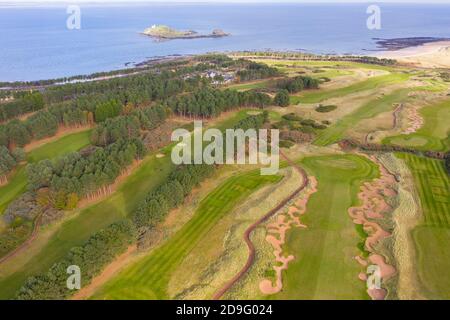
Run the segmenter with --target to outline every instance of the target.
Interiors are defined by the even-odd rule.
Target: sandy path
[[[71,300],[84,300],[88,298],[94,294],[96,290],[104,284],[110,279],[126,265],[129,257],[137,251],[137,245],[133,245],[128,247],[127,251],[119,256],[103,270],[101,274],[97,276],[92,280],[90,284],[82,288],[76,293],[71,297]]]
[[[213,295],[213,299],[217,300],[223,297],[224,294],[240,280],[248,271],[253,264],[255,257],[255,247],[251,241],[250,237],[254,230],[269,219],[285,206],[288,203],[294,199],[300,192],[304,190],[309,183],[309,180],[305,170],[291,160],[280,150],[280,155],[293,167],[301,174],[303,178],[301,186],[296,190],[276,207],[270,211],[265,215],[253,224],[245,231],[244,236],[244,240],[248,248],[249,254],[248,258],[245,265],[238,274],[237,274],[220,289]]]

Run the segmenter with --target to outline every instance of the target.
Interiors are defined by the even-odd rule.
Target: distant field
[[[321,146],[329,145],[337,142],[346,136],[344,134],[360,121],[365,119],[369,119],[381,113],[395,109],[394,108],[393,103],[403,102],[408,98],[408,94],[412,89],[398,89],[392,93],[384,96],[381,98],[375,99],[362,106],[358,109],[340,119],[334,124],[319,133],[317,137],[314,141],[314,144]]]
[[[394,73],[391,74],[373,77],[368,79],[351,85],[346,87],[336,89],[326,90],[312,90],[306,91],[298,95],[291,97],[291,104],[306,103],[317,103],[329,99],[343,96],[359,92],[378,88],[383,87],[397,83],[405,81],[410,77],[406,74]]]
[[[419,111],[425,121],[423,127],[413,134],[388,137],[383,140],[383,144],[395,145],[414,148],[420,150],[446,151],[450,150],[450,140],[449,136],[450,132],[450,99],[437,104],[425,107]]]
[[[259,188],[266,184],[278,182],[281,176],[261,176],[258,170],[232,177],[213,191],[201,202],[194,216],[172,237],[163,245],[133,265],[127,268],[116,277],[104,286],[94,298],[99,299],[168,299],[167,286],[172,274],[187,255],[218,221],[233,209],[237,204]]]
[[[46,144],[33,150],[27,154],[27,161],[30,163],[36,162],[41,160],[54,158],[68,153],[76,151],[90,144],[89,137],[92,130],[87,130],[81,132],[67,135],[55,141]],[[26,165],[21,165],[17,167],[16,171],[8,184],[0,188],[0,215],[4,211],[9,204],[13,200],[26,190],[27,181],[26,172]]]
[[[409,154],[397,154],[397,157],[405,160],[414,177],[416,189],[418,192],[423,214],[423,220],[421,224],[414,229],[412,233],[416,248],[418,260],[417,262],[419,279],[422,286],[421,291],[427,298],[434,299],[450,299],[450,251],[449,247],[450,241],[450,180],[449,176],[445,171],[442,161],[416,156]]]
[[[392,67],[379,65],[362,63],[346,61],[307,61],[299,60],[277,59],[273,59],[269,58],[265,59],[256,58],[252,58],[251,60],[268,64],[268,65],[273,66],[279,64],[285,64],[297,66],[301,66],[320,67],[325,66],[339,68],[345,67],[348,68],[356,68],[380,70],[391,71],[394,69]]]
[[[372,179],[378,176],[378,170],[375,164],[363,157],[352,155],[337,155],[335,156],[326,156],[308,157],[301,161],[301,165],[312,175],[318,179],[318,192],[312,195],[308,203],[306,213],[301,220],[308,227],[304,229],[295,228],[288,230],[284,252],[295,255],[295,260],[289,263],[289,267],[283,274],[283,289],[281,293],[265,298],[276,299],[369,299],[364,282],[358,279],[358,275],[363,268],[352,258],[360,253],[357,246],[360,239],[353,223],[347,212],[348,208],[360,204],[357,196],[361,183]]]

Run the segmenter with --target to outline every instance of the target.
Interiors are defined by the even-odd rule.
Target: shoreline
[[[32,88],[36,89],[60,85],[80,83],[106,80],[114,78],[126,77],[147,71],[146,69],[160,63],[168,62],[179,59],[184,59],[198,55],[217,54],[230,54],[238,52],[263,52],[260,50],[250,49],[238,51],[208,52],[200,54],[174,54],[163,56],[159,56],[149,57],[139,62],[125,62],[121,68],[102,71],[89,74],[67,76],[62,78],[50,79],[44,79],[24,81],[1,81],[0,91],[17,90]],[[365,56],[383,59],[393,59],[399,62],[429,68],[450,68],[450,40],[446,41],[438,41],[428,42],[399,49],[389,49],[385,48],[379,51],[356,54],[316,53],[310,50],[280,50],[268,49],[263,51],[278,53],[298,53],[301,51],[307,51],[307,54],[322,56],[361,57]],[[46,84],[38,84],[41,82],[51,82]],[[23,84],[16,86],[13,84]],[[153,36],[145,35],[149,37]]]
[[[432,42],[397,50],[386,51],[378,52],[372,55],[377,58],[394,59],[401,63],[404,63],[427,68],[450,68],[450,41],[435,41],[437,42]]]

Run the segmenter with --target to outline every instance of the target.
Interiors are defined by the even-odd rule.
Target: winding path
[[[220,289],[214,294],[213,299],[218,300],[222,298],[224,294],[234,286],[248,271],[253,264],[255,257],[255,249],[254,245],[250,240],[251,235],[255,229],[274,215],[280,210],[289,202],[295,198],[301,192],[308,186],[309,180],[305,170],[299,166],[294,162],[290,159],[280,150],[280,155],[288,162],[290,166],[294,167],[302,176],[302,182],[301,186],[285,199],[281,203],[266,214],[254,223],[247,229],[244,234],[244,240],[247,245],[249,253],[246,263],[242,269],[229,281]]]

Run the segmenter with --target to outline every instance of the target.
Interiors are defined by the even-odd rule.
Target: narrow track
[[[294,167],[302,176],[302,182],[301,186],[297,189],[279,204],[265,215],[250,226],[245,232],[243,237],[245,242],[247,245],[249,253],[246,263],[242,269],[229,281],[220,289],[214,294],[213,299],[218,300],[222,298],[224,294],[232,288],[248,271],[253,264],[255,259],[255,248],[250,238],[254,230],[273,216],[289,202],[293,199],[302,191],[306,188],[309,183],[308,177],[304,169],[299,166],[294,162],[290,159],[280,150],[280,155],[288,162],[290,166]]]

